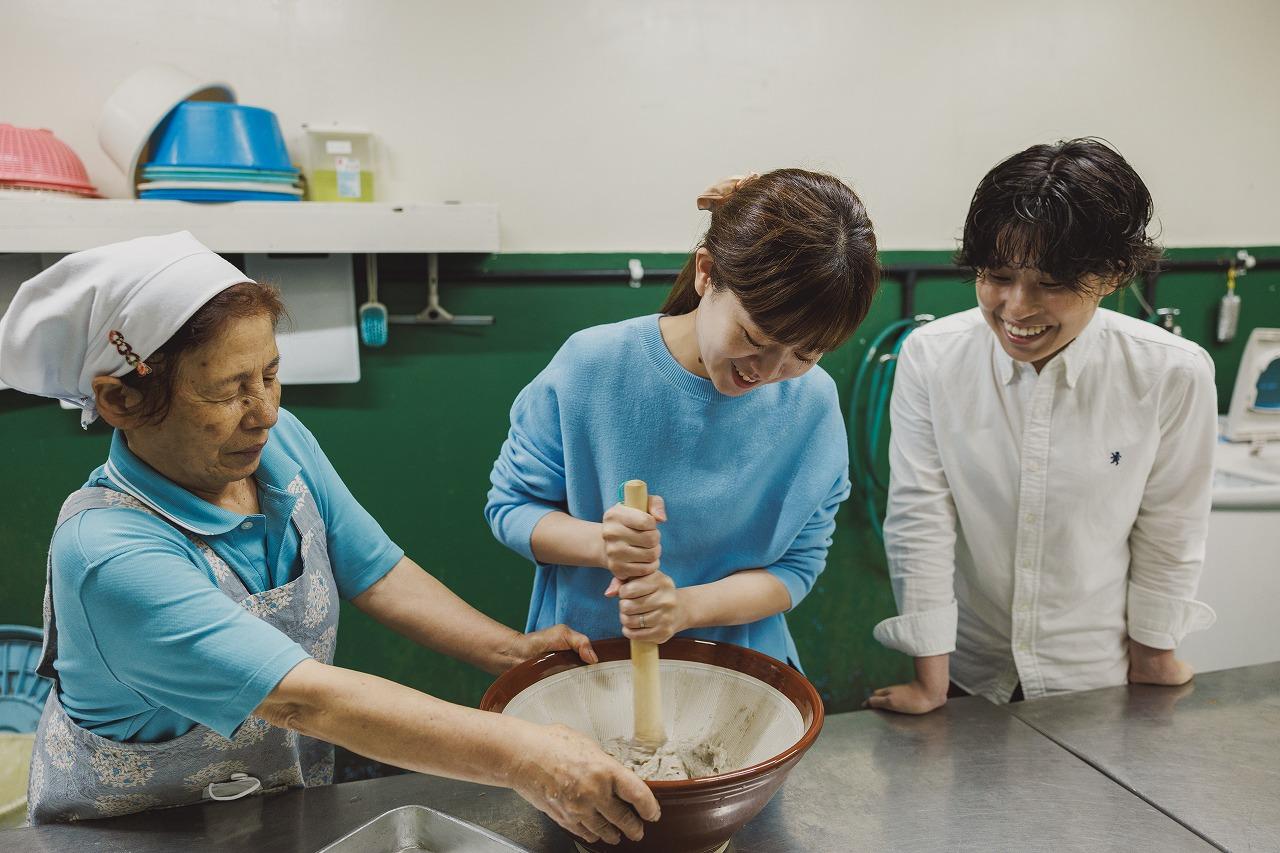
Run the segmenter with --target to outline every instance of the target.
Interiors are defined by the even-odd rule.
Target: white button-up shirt
[[[1217,408],[1212,361],[1201,347],[1141,321],[1100,308],[1079,337],[1046,364],[1041,373],[1006,354],[978,308],[931,322],[910,335],[899,356],[891,405],[890,486],[884,541],[900,616],[880,622],[874,634],[881,643],[915,657],[951,653],[952,680],[972,693],[1005,703],[1019,681],[1027,698],[1127,682],[1127,638],[1161,649],[1175,648],[1187,632],[1210,626],[1215,618],[1209,606],[1194,600],[1203,558],[1210,505]]]

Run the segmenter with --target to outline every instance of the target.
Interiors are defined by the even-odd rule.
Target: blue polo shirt
[[[56,529],[51,546],[53,597],[59,635],[57,660],[61,701],[70,718],[93,733],[116,741],[159,742],[179,736],[200,723],[228,737],[307,653],[284,633],[247,612],[218,588],[209,564],[171,521],[201,537],[254,594],[284,585],[301,575],[300,538],[289,518],[296,499],[286,488],[298,474],[308,487],[326,527],[328,552],[340,596],[353,599],[386,574],[404,555],[353,497],[308,430],[292,415],[281,408],[255,474],[261,513],[246,516],[209,504],[161,475],[131,452],[122,433],[115,432],[107,463],[93,472],[85,484],[133,494],[170,520],[123,506],[85,510]]]

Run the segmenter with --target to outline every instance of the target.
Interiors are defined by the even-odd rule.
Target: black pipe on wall
[[[455,282],[547,283],[552,282],[587,283],[626,283],[631,281],[631,272],[624,268],[607,269],[512,270],[502,271],[457,270],[442,272],[442,277]],[[900,317],[907,318],[914,315],[915,288],[922,277],[968,277],[972,272],[966,268],[950,264],[895,264],[882,267],[880,276],[900,282],[901,288]],[[1225,271],[1232,266],[1243,271],[1244,263],[1235,259],[1222,259],[1214,261],[1189,261],[1167,260],[1161,262],[1158,268],[1143,277],[1143,295],[1149,304],[1155,305],[1157,287],[1160,275],[1169,273]],[[679,273],[679,269],[645,269],[643,282],[673,281]],[[1251,270],[1280,270],[1280,259],[1259,259]]]

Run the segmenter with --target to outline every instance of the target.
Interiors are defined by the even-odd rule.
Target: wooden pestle
[[[658,644],[631,639],[630,646],[633,679],[634,745],[653,751],[663,745],[666,739],[662,716],[662,707]],[[629,480],[624,485],[624,505],[648,513],[648,495],[647,484],[641,480]]]

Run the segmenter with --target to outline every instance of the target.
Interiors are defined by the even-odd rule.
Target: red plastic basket
[[[21,186],[50,188],[85,194],[98,194],[95,186],[90,181],[84,165],[71,148],[56,138],[50,130],[20,128],[7,124],[0,124],[0,182]]]

